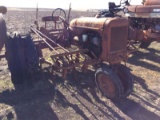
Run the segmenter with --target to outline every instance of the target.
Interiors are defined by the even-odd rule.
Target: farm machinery
[[[103,18],[89,17],[78,18],[74,19],[69,23],[69,13],[67,18],[64,10],[60,8],[56,8],[53,12],[51,16],[46,16],[42,18],[44,25],[39,27],[38,20],[35,21],[35,25],[30,27],[31,31],[30,35],[20,35],[16,33],[10,35],[6,41],[6,56],[11,74],[12,79],[16,82],[20,82],[24,76],[28,75],[32,76],[43,63],[47,63],[51,66],[52,72],[57,72],[62,73],[62,77],[66,79],[69,72],[75,71],[78,67],[81,71],[85,71],[91,67],[93,67],[95,71],[95,81],[97,86],[102,94],[108,98],[115,100],[120,99],[126,97],[131,94],[133,87],[133,81],[132,76],[129,70],[126,65],[127,60],[129,52],[127,48],[128,42],[128,26],[129,24],[128,19],[120,17],[107,17]],[[51,51],[50,57],[50,61],[45,58],[43,52],[44,48],[49,48]]]
[[[160,15],[159,17],[160,9],[160,1],[158,0],[145,0],[143,4],[144,5],[129,5],[129,4],[125,6],[124,11],[126,17],[128,17],[129,21],[129,39],[132,40],[140,41],[141,43],[140,47],[143,48],[147,48],[153,40],[159,42],[160,40]],[[124,2],[127,3],[129,3],[128,0]]]
[[[103,11],[96,15],[96,17],[109,17],[107,16],[113,17],[120,16],[117,14],[119,11],[123,11],[124,15],[124,16],[121,17],[127,17],[129,22],[129,33],[128,38],[130,43],[132,44],[140,42],[140,48],[146,48],[149,46],[151,42],[155,41],[159,42],[160,40],[160,18],[159,14],[160,12],[160,1],[158,0],[145,0],[143,1],[143,5],[130,5],[131,0],[121,0],[120,3],[120,5],[115,5],[115,3],[114,2],[110,2],[109,5],[109,12],[107,11]],[[122,7],[123,3],[125,5]]]
[[[38,52],[39,59],[41,63],[45,62],[52,66],[52,71],[61,71],[64,79],[66,79],[68,73],[75,70],[80,67],[81,71],[86,71],[90,66],[94,67],[95,71],[95,81],[99,89],[103,95],[110,99],[118,99],[126,97],[132,92],[133,85],[133,81],[132,76],[129,70],[126,66],[126,62],[128,57],[127,45],[128,35],[128,21],[126,18],[114,17],[101,18],[91,17],[85,17],[73,19],[69,24],[66,18],[66,14],[64,10],[60,8],[56,8],[53,12],[51,16],[46,16],[42,18],[43,23],[44,21],[44,26],[39,27],[38,22],[35,22],[35,26],[31,26],[31,30],[33,33],[34,39],[33,41],[35,45]],[[49,61],[44,58],[42,50],[48,48],[53,51],[50,57],[52,61]]]

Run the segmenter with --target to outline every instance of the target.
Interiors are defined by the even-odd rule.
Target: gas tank
[[[143,4],[146,5],[160,5],[160,0],[145,0],[147,1]]]

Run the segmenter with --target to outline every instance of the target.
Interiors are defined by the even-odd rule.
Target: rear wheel
[[[9,69],[11,73],[11,78],[13,83],[23,83],[25,82],[30,83],[31,81],[30,77],[35,73],[37,72],[39,68],[39,64],[37,52],[34,45],[30,35],[19,35],[19,33],[14,32],[13,34],[9,35],[5,45],[6,47],[6,57],[8,64]]]
[[[39,68],[39,59],[38,55],[37,50],[30,35],[25,35],[24,38],[24,50],[26,59],[27,69],[28,72],[33,73],[37,72]]]
[[[99,89],[103,95],[110,99],[117,100],[115,99],[120,99],[122,97],[124,89],[120,79],[119,78],[113,71],[112,69],[105,67],[101,67],[103,68],[100,68],[96,71],[95,76],[96,83]]]
[[[22,82],[24,82],[26,65],[24,56],[24,52],[22,42],[19,35],[15,33],[8,35],[8,40],[7,38],[5,46],[6,48],[6,57],[8,64],[9,69],[11,73],[11,79],[14,84],[24,83]]]

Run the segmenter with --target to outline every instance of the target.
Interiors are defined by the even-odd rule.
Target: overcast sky
[[[4,5],[8,7],[28,7],[35,8],[38,2],[39,9],[40,8],[55,8],[60,7],[65,9],[68,8],[70,3],[72,4],[72,9],[104,9],[108,8],[108,3],[109,1],[112,2],[116,2],[114,3],[119,4],[120,0],[4,0],[0,0],[0,5]],[[141,4],[142,0],[131,0],[131,4]]]

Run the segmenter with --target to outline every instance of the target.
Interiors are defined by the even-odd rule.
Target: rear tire
[[[124,89],[120,79],[119,78],[113,71],[112,69],[105,67],[101,67],[103,68],[100,68],[96,71],[95,76],[95,80],[98,87],[101,93],[108,98],[114,100],[120,99],[122,97]]]
[[[6,57],[8,64],[9,69],[11,73],[11,79],[14,84],[22,84],[24,82],[26,67],[25,68],[26,64],[24,54],[23,45],[21,39],[20,41],[20,37],[17,33],[13,33],[13,34],[8,35],[8,40],[7,38],[5,46],[6,48]]]
[[[26,59],[27,67],[27,71],[31,73],[34,73],[38,71],[39,67],[39,59],[38,55],[37,50],[30,35],[26,35],[28,36],[24,36],[24,42],[23,40],[24,44],[24,50]]]
[[[8,66],[11,73],[11,76],[12,82],[16,84],[19,83],[21,84],[25,82],[26,83],[30,83],[31,81],[31,76],[32,76],[38,71],[39,67],[39,61],[36,49],[32,40],[31,36],[29,35],[20,35],[17,33],[13,33],[11,36],[10,34],[6,42],[6,58],[8,62]]]

